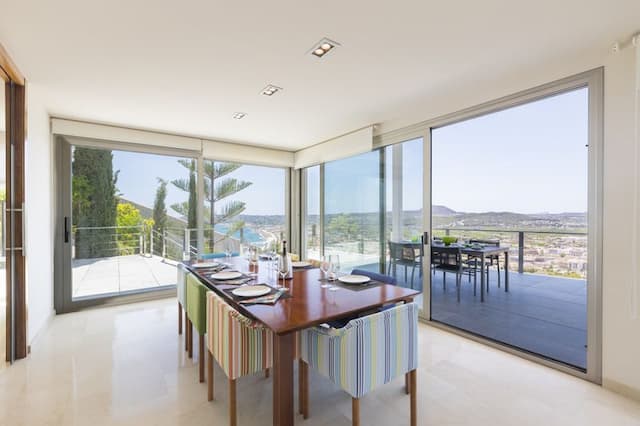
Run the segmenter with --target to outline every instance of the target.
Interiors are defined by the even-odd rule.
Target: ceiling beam
[[[0,43],[0,78],[12,81],[16,84],[24,86],[25,84],[25,78],[12,60],[5,48]]]

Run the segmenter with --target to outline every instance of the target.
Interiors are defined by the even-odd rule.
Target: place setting
[[[228,294],[233,300],[240,304],[245,305],[261,304],[272,305],[279,301],[280,299],[292,297],[285,288],[275,288],[265,284],[256,284],[254,285],[246,285],[233,289],[225,289],[224,292]]]

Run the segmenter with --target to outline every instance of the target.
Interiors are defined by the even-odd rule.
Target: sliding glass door
[[[185,237],[188,228],[195,225],[197,202],[197,160],[193,158],[108,148],[90,141],[73,139],[65,140],[59,137],[58,144],[61,169],[60,177],[61,183],[60,199],[61,207],[60,228],[61,278],[56,285],[56,307],[59,312],[96,304],[108,303],[115,298],[145,293],[170,290],[176,283],[176,266],[190,246]]]
[[[471,113],[452,118],[431,130],[431,162],[432,226],[430,308],[431,320],[520,351],[555,366],[598,381],[600,368],[599,271],[600,201],[598,167],[600,148],[598,128],[601,97],[598,73],[594,72],[515,97],[476,114]]]

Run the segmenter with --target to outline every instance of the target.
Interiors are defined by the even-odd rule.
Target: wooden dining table
[[[281,299],[274,305],[240,305],[223,290],[236,287],[214,283],[210,278],[211,273],[187,265],[188,269],[193,273],[210,289],[223,298],[240,313],[258,320],[274,332],[273,352],[273,426],[292,426],[294,422],[294,370],[295,336],[296,332],[334,320],[353,317],[385,305],[401,302],[411,302],[420,292],[411,289],[385,284],[373,285],[369,288],[354,290],[340,287],[336,290],[321,287],[321,273],[318,268],[304,269],[294,269],[293,278],[283,281],[276,276],[275,271],[270,271],[267,262],[261,261],[256,267],[258,275],[256,283],[265,283],[272,286],[278,281],[280,285],[284,285],[291,297]],[[238,270],[248,270],[247,260],[236,257],[229,262]]]

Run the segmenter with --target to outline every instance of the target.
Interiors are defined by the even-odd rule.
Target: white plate
[[[242,297],[256,297],[260,296],[265,295],[271,292],[271,288],[265,285],[258,285],[254,286],[250,286],[240,287],[231,291],[234,295]]]
[[[297,268],[301,268],[308,267],[312,265],[310,262],[302,261],[295,261],[297,262],[292,262],[292,267]]]
[[[215,273],[211,275],[211,278],[215,280],[227,280],[236,279],[242,277],[242,273],[235,271],[224,271],[216,273]]]
[[[201,262],[197,263],[194,263],[192,266],[195,268],[212,268],[216,267],[220,265],[218,262]]]
[[[338,280],[344,283],[349,284],[362,284],[370,281],[370,278],[366,276],[362,275],[344,275],[346,276],[342,276],[338,277]]]

